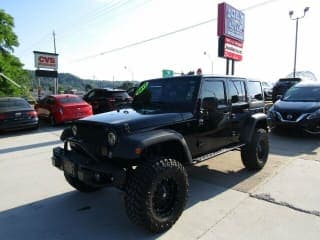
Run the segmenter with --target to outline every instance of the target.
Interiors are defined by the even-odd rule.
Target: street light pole
[[[213,61],[211,57],[208,52],[204,51],[204,55],[207,55],[211,63],[211,72],[213,75]]]
[[[295,44],[294,61],[293,76],[295,79],[296,73],[296,67],[297,51],[298,34],[299,19],[303,18],[304,16],[305,18],[306,13],[309,9],[309,7],[305,7],[303,16],[297,17],[293,18],[294,11],[289,11],[289,13],[290,19],[296,21],[296,25],[295,38]]]
[[[134,76],[133,71],[126,66],[124,66],[124,70],[125,69],[130,72],[132,78],[132,82],[134,80]]]

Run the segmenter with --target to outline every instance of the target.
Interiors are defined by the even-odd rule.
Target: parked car
[[[92,105],[93,113],[96,114],[111,111],[131,103],[132,99],[125,90],[118,89],[104,88],[97,88],[91,90],[87,93],[84,95],[83,99],[87,102]]]
[[[33,108],[26,100],[22,98],[12,97],[2,97],[0,100],[0,130],[3,131],[13,130],[20,129],[29,129],[27,128],[35,129],[39,126],[37,113]]]
[[[106,186],[112,186],[124,191],[124,201],[128,217],[135,223],[146,228],[152,232],[162,232],[167,230],[178,220],[186,205],[188,196],[188,177],[186,166],[204,161],[223,153],[234,150],[240,150],[243,164],[248,170],[259,170],[263,168],[268,158],[269,149],[268,138],[267,117],[264,113],[264,104],[261,83],[243,78],[230,76],[209,76],[195,75],[155,79],[142,82],[136,91],[131,107],[101,114],[76,121],[71,127],[65,129],[60,137],[64,142],[64,147],[53,148],[52,165],[63,171],[67,182],[76,189],[82,192],[95,192]]]
[[[275,84],[272,91],[272,102],[275,102],[284,95],[287,90],[294,85],[298,83],[303,79],[300,78],[280,78]]]
[[[79,97],[75,95],[71,94],[61,94],[59,95],[50,95],[45,97],[38,102],[35,106],[37,112],[39,117],[49,120],[52,126],[69,121],[71,121],[82,118],[92,115],[92,109],[91,105],[87,103]]]
[[[278,101],[269,109],[268,118],[269,125],[272,127],[283,127],[296,129],[297,128],[303,129],[305,131],[312,134],[320,134],[320,83],[314,82],[300,82],[289,89],[279,101]]]
[[[264,99],[267,101],[271,101],[272,99],[272,97],[273,87],[271,83],[263,81],[264,82],[261,82],[264,94]]]

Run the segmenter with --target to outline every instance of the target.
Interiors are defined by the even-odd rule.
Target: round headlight
[[[112,132],[108,132],[107,137],[108,144],[111,146],[114,146],[116,144],[117,138],[116,134]]]
[[[75,137],[77,133],[77,129],[76,125],[73,125],[71,128],[73,134]]]

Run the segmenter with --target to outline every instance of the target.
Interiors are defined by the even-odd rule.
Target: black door
[[[237,143],[235,142],[239,142],[240,132],[246,122],[246,121],[250,116],[248,98],[246,86],[246,80],[244,79],[231,79],[228,84],[229,88],[229,94],[228,94],[231,102],[232,102],[231,112],[232,130],[232,142]]]
[[[202,101],[201,108],[201,116],[199,122],[198,144],[199,152],[202,154],[208,153],[219,150],[220,148],[225,146],[231,142],[231,133],[230,108],[230,104],[228,104],[226,92],[226,84],[223,78],[208,78],[203,81],[201,88],[201,97]]]

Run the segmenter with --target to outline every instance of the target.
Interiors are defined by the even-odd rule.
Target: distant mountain
[[[297,71],[295,75],[297,77],[298,77],[308,80],[316,81],[317,79],[315,75],[316,74],[314,74],[310,71]],[[288,77],[293,77],[293,73],[291,73],[286,76]]]
[[[90,88],[121,88],[126,90],[132,86],[139,83],[135,81],[120,81],[100,80],[82,79],[72,74],[68,73],[58,73],[58,79],[59,89],[64,91],[74,89],[78,91],[86,91]],[[46,90],[53,90],[53,78],[41,78],[40,83],[41,89]],[[31,81],[31,87],[35,89],[38,87],[38,81],[35,76],[35,71],[31,70],[27,70],[29,74]]]

